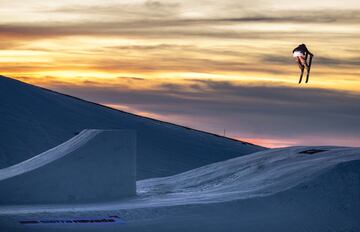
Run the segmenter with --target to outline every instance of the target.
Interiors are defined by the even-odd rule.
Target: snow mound
[[[20,163],[6,168],[0,169],[0,181],[12,177],[14,177],[33,170],[52,162],[76,150],[85,144],[90,140],[94,138],[94,137],[102,131],[96,130],[85,130],[78,135],[58,146],[40,154]]]
[[[169,177],[149,179],[137,182],[138,193],[145,198],[149,197],[157,205],[193,204],[202,203],[209,203],[262,197],[290,189],[302,183],[314,179],[319,175],[340,164],[356,160],[360,160],[360,148],[316,147],[322,153],[309,154],[305,151],[314,150],[313,147],[293,147],[289,148],[273,149],[216,163],[201,167],[193,170]]]
[[[135,133],[132,131],[116,130],[85,130],[66,142],[58,146],[18,164],[0,170],[0,205],[23,204],[75,203],[110,201],[115,200],[134,195],[136,191],[135,181],[136,169],[135,171],[136,150]]]

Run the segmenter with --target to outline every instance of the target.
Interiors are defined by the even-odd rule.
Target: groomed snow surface
[[[289,147],[291,148],[272,149],[208,165],[179,174],[167,177],[142,180],[137,182],[137,196],[119,201],[100,204],[21,206],[0,207],[0,224],[4,231],[191,231],[360,231],[360,148],[320,147]],[[69,223],[80,219],[87,219],[82,222],[100,222],[110,217],[120,218],[121,223]],[[40,221],[53,223],[21,224],[20,221]]]

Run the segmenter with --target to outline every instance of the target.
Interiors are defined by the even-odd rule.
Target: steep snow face
[[[22,162],[12,166],[6,168],[0,169],[0,181],[26,173],[41,167],[55,161],[72,152],[78,149],[83,146],[90,140],[92,139],[102,131],[99,130],[84,130],[83,132],[62,144],[42,153]]]
[[[84,130],[78,135],[66,142],[58,146],[18,164],[0,170],[0,205],[33,204],[63,204],[107,202],[117,200],[136,195],[136,135],[134,131],[124,130]]]
[[[42,218],[53,219],[104,217],[111,215],[118,215],[126,224],[98,227],[89,227],[86,231],[162,231],[290,231],[358,231],[360,224],[359,216],[360,210],[360,148],[318,147],[291,147],[293,148],[275,149],[212,164],[170,177],[149,179],[137,182],[138,196],[127,200],[102,204],[80,205],[63,205],[23,206],[0,207],[0,225],[12,231],[49,231],[64,231],[70,228],[74,231],[85,229],[77,226],[63,227],[50,226],[30,227],[19,225],[18,221],[29,218],[38,220]],[[313,149],[322,150],[317,153],[305,152]]]
[[[0,168],[8,167],[28,159],[57,145],[71,138],[77,133],[87,128],[108,129],[131,129],[137,131],[138,145],[137,156],[137,179],[166,176],[175,174],[215,162],[266,149],[261,147],[194,130],[187,128],[142,117],[112,109],[30,85],[4,77],[0,76]]]

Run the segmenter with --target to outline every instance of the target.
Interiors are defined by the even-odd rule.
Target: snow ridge
[[[8,178],[23,174],[23,173],[31,171],[54,161],[76,150],[92,139],[102,131],[100,130],[88,129],[84,130],[69,140],[55,147],[40,154],[22,162],[6,168],[0,169],[0,181]]]

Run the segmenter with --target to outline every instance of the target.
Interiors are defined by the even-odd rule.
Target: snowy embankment
[[[20,163],[0,170],[0,205],[12,205],[27,204],[31,205],[40,204],[66,204],[107,202],[117,200],[136,195],[136,139],[134,131],[124,130],[84,130],[72,139],[49,150]]]
[[[66,155],[80,148],[90,140],[94,138],[94,137],[102,131],[99,130],[84,130],[83,132],[67,141],[49,150],[42,153],[22,162],[12,166],[6,168],[0,169],[0,181],[26,173],[41,167],[52,162],[61,158]]]
[[[62,218],[107,215],[118,215],[126,224],[109,226],[101,230],[115,231],[121,228],[125,231],[235,231],[243,230],[248,231],[353,231],[360,229],[360,148],[318,147],[290,147],[292,148],[274,149],[224,161],[201,167],[193,170],[169,177],[148,179],[137,182],[138,196],[122,201],[103,204],[74,205],[20,206],[7,207],[0,208],[0,224],[8,225],[26,217],[37,218],[45,217]],[[53,227],[58,231],[62,229]],[[41,231],[38,227],[35,231]]]
[[[317,147],[315,150],[322,151],[314,154],[302,153],[315,148],[301,147],[293,147],[291,148],[273,149],[212,164],[183,173],[165,178],[156,178],[137,182],[137,190],[139,194],[145,198],[149,197],[153,203],[152,205],[161,206],[184,204],[210,203],[267,196],[292,188],[301,183],[312,180],[339,164],[356,160],[360,160],[360,148]]]

